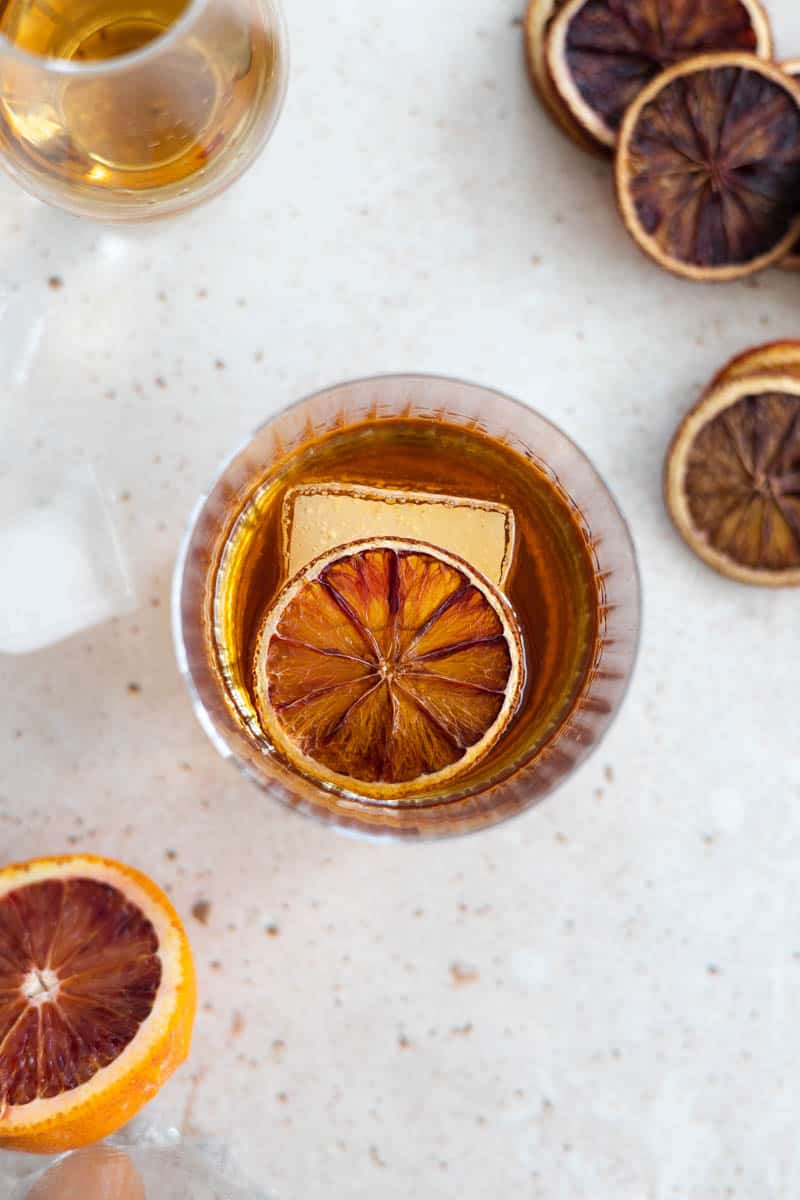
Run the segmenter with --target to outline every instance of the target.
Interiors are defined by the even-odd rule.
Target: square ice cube
[[[30,472],[15,465],[0,474],[0,653],[21,654],[45,647],[135,607],[136,599],[122,550],[105,498],[92,467],[82,464]]]

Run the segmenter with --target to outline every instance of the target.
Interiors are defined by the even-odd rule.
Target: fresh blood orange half
[[[504,735],[518,707],[524,680],[523,642],[513,610],[501,591],[461,558],[420,541],[380,538],[343,545],[312,562],[288,583],[265,618],[258,637],[253,682],[259,716],[267,737],[294,767],[319,784],[378,801],[410,804],[468,771],[486,757]]]
[[[777,67],[745,54],[706,55],[681,63],[656,78],[630,106],[621,129],[616,158],[617,195],[625,224],[637,243],[660,266],[684,277],[700,281],[721,281],[743,277],[779,261],[789,251],[800,233],[800,87]]]
[[[188,1053],[195,1010],[195,977],[189,944],[181,924],[168,899],[155,884],[130,867],[91,856],[67,856],[0,868],[0,1145],[7,1148],[52,1154],[97,1141],[121,1127],[153,1096]]]
[[[531,79],[542,103],[556,123],[568,137],[581,148],[588,151],[607,153],[607,148],[590,135],[578,122],[562,99],[551,78],[546,55],[548,33],[556,17],[568,0],[530,0],[524,22],[524,35],[526,55]]]
[[[553,19],[548,36],[547,59],[551,81],[575,121],[593,138],[609,147],[614,147],[625,110],[660,72],[687,58],[701,54],[726,51],[750,52],[769,60],[772,52],[772,39],[768,20],[759,0],[611,0],[569,0]]]
[[[666,501],[674,523],[688,544],[703,560],[727,577],[748,583],[774,587],[800,585],[800,375],[771,370],[761,375],[732,376],[711,386],[680,427],[668,455],[665,476]]]

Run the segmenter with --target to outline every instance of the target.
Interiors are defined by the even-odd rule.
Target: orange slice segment
[[[759,0],[670,0],[667,4],[644,0],[572,0],[562,7],[552,23],[548,41],[548,65],[551,78],[565,106],[585,132],[607,147],[614,147],[625,110],[661,71],[695,55],[728,51],[753,53],[767,60],[772,56],[772,38],[767,16]]]
[[[499,742],[517,710],[524,682],[525,662],[519,625],[507,599],[488,579],[456,555],[414,539],[382,538],[342,545],[308,565],[288,583],[262,622],[254,658],[253,685],[259,717],[268,739],[293,766],[319,784],[378,801],[411,804],[439,786],[464,774],[488,755]],[[339,639],[343,617],[352,627]]]
[[[20,1150],[52,1154],[94,1142],[120,1128],[152,1097],[188,1053],[195,1008],[195,975],[188,941],[176,913],[161,889],[134,869],[90,855],[37,860],[0,869],[0,1145]]]

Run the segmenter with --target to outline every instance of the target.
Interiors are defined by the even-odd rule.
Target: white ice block
[[[0,653],[21,654],[41,649],[135,607],[135,595],[111,515],[93,470],[85,464],[28,474],[23,465],[0,471]]]

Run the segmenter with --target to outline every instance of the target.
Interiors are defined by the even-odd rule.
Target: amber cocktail
[[[604,732],[622,698],[634,660],[638,625],[638,580],[633,549],[623,519],[595,470],[571,442],[540,416],[497,393],[441,378],[390,377],[347,384],[313,397],[274,417],[230,460],[194,518],[176,575],[174,616],[179,659],[203,723],[218,747],[273,793],[299,808],[363,832],[432,835],[478,829],[526,808],[572,770]]]

